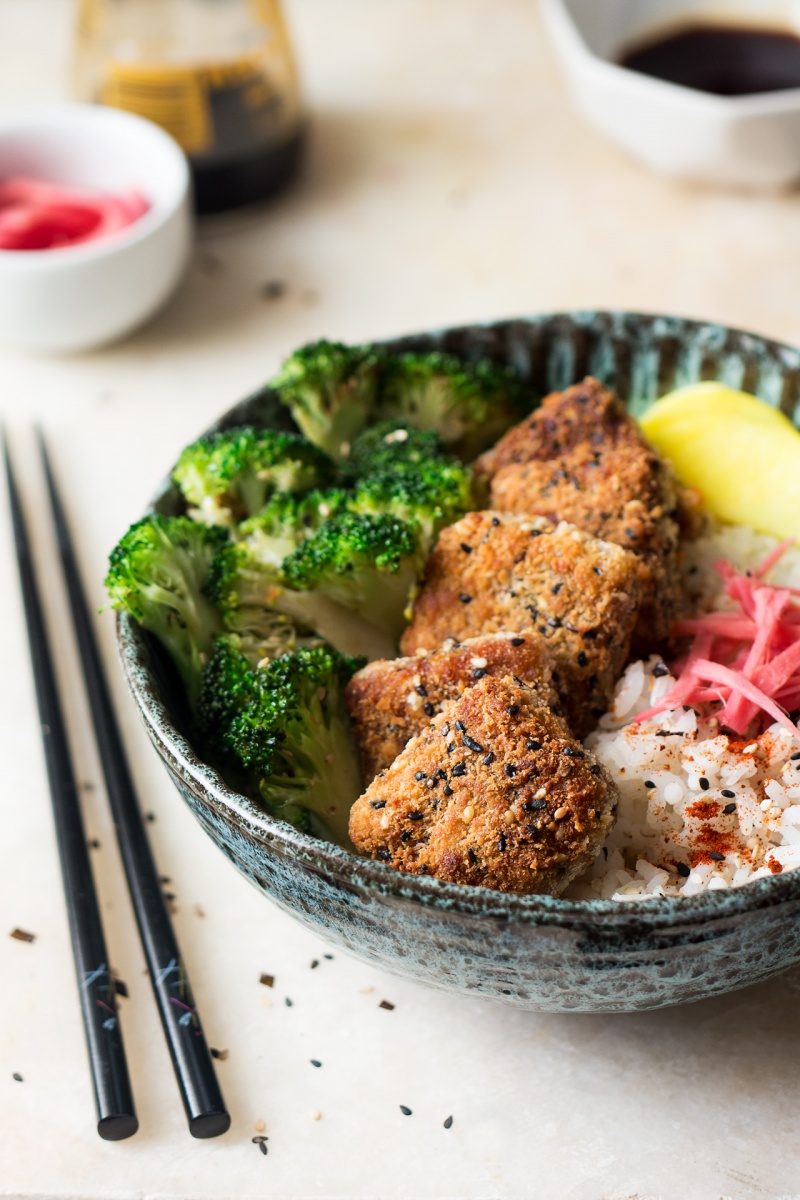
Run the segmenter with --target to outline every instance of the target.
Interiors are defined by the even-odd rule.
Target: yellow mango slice
[[[746,525],[777,537],[800,537],[800,434],[785,415],[752,396],[713,382],[705,382],[680,389],[659,399],[639,421],[646,438],[671,461],[682,484],[699,490],[708,511],[720,520]]]

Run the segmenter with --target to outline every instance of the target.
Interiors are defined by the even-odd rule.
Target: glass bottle
[[[259,200],[277,191],[294,174],[302,155],[305,127],[294,58],[279,0],[80,0],[75,61],[75,92],[79,99],[119,107],[153,120],[175,137],[189,157],[194,177],[197,211],[203,213],[216,212]]]

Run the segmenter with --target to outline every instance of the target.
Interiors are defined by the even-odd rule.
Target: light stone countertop
[[[234,871],[185,810],[138,723],[114,659],[111,615],[101,617],[104,646],[160,869],[176,899],[176,923],[210,1044],[229,1053],[218,1071],[234,1120],[227,1137],[204,1143],[189,1138],[147,980],[94,754],[82,732],[88,721],[69,639],[58,638],[60,665],[69,690],[86,813],[113,964],[131,992],[120,1004],[142,1129],[135,1138],[115,1145],[97,1139],[4,494],[0,514],[2,860],[0,864],[0,1196],[200,1200],[364,1198],[564,1200],[743,1200],[800,1196],[798,1137],[800,970],[752,990],[684,1008],[630,1016],[530,1015],[421,989],[336,953],[269,904]],[[293,0],[288,6],[313,116],[313,146],[304,180],[266,211],[208,221],[185,285],[166,311],[140,334],[101,354],[56,360],[0,352],[0,405],[23,470],[43,560],[53,561],[29,426],[41,419],[52,443],[93,599],[99,604],[107,550],[139,512],[183,444],[230,404],[270,376],[287,350],[317,335],[363,340],[434,326],[570,307],[620,307],[706,317],[800,342],[799,197],[752,197],[677,185],[646,174],[583,126],[571,108],[542,32],[534,0]],[[70,9],[64,0],[1,0],[0,107],[64,95]],[[55,572],[47,598],[56,630],[68,629]],[[267,1123],[268,1157],[250,1142],[259,1121]],[[37,934],[32,945],[8,937],[15,925]],[[266,300],[264,284],[285,281],[285,296]],[[258,983],[262,971],[275,975],[274,989]]]

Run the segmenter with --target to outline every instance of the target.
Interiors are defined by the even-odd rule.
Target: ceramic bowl
[[[238,869],[268,897],[332,943],[382,967],[439,988],[506,1002],[522,1008],[579,1011],[639,1010],[690,1001],[757,982],[800,961],[800,872],[772,877],[737,889],[627,904],[509,895],[402,873],[303,834],[265,814],[253,801],[235,792],[195,750],[187,733],[182,701],[157,647],[126,614],[118,620],[118,642],[126,677],[148,732],[181,794],[205,830]],[[716,325],[666,317],[585,312],[506,321],[429,333],[386,343],[388,350],[440,348],[466,359],[483,356],[513,365],[540,394],[565,387],[591,372],[616,389],[637,415],[668,389],[713,377],[752,392],[800,420],[800,351]],[[291,417],[267,388],[229,411],[214,429],[247,424],[292,429]],[[166,515],[182,511],[181,497],[168,480],[152,506]]]
[[[148,212],[124,230],[97,240],[57,249],[34,251],[0,250],[0,336],[4,342],[30,350],[52,352],[83,351],[118,339],[148,319],[164,304],[179,282],[188,262],[192,233],[191,190],[187,160],[175,142],[154,124],[120,110],[96,106],[64,104],[5,116],[0,123],[0,178],[25,176],[111,193],[139,190],[151,204]]]
[[[667,175],[729,186],[764,189],[786,186],[800,178],[800,88],[752,96],[722,97],[658,80],[616,64],[621,50],[654,31],[698,21],[723,21],[775,26],[797,32],[799,16],[797,0],[602,0],[542,0],[544,17],[578,107],[587,120],[646,165]]]

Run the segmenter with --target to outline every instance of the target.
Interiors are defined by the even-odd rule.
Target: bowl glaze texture
[[[219,847],[259,890],[332,943],[386,969],[435,987],[532,1009],[563,1011],[636,1011],[695,1000],[755,983],[800,962],[800,872],[761,880],[740,889],[625,904],[608,901],[575,901],[539,896],[510,896],[399,872],[303,834],[265,814],[252,800],[231,790],[216,771],[199,757],[187,736],[184,708],[157,646],[126,614],[118,620],[118,643],[126,676],[150,737],[189,807]],[[486,356],[514,366],[541,396],[592,373],[617,390],[635,416],[672,388],[711,377],[752,392],[797,422],[800,418],[800,352],[750,334],[678,318],[618,313],[577,312],[443,330],[384,343],[391,350],[440,348],[466,359]],[[246,423],[292,429],[291,417],[268,387],[230,410],[213,429]],[[182,500],[168,480],[152,506],[161,513],[182,512]]]

